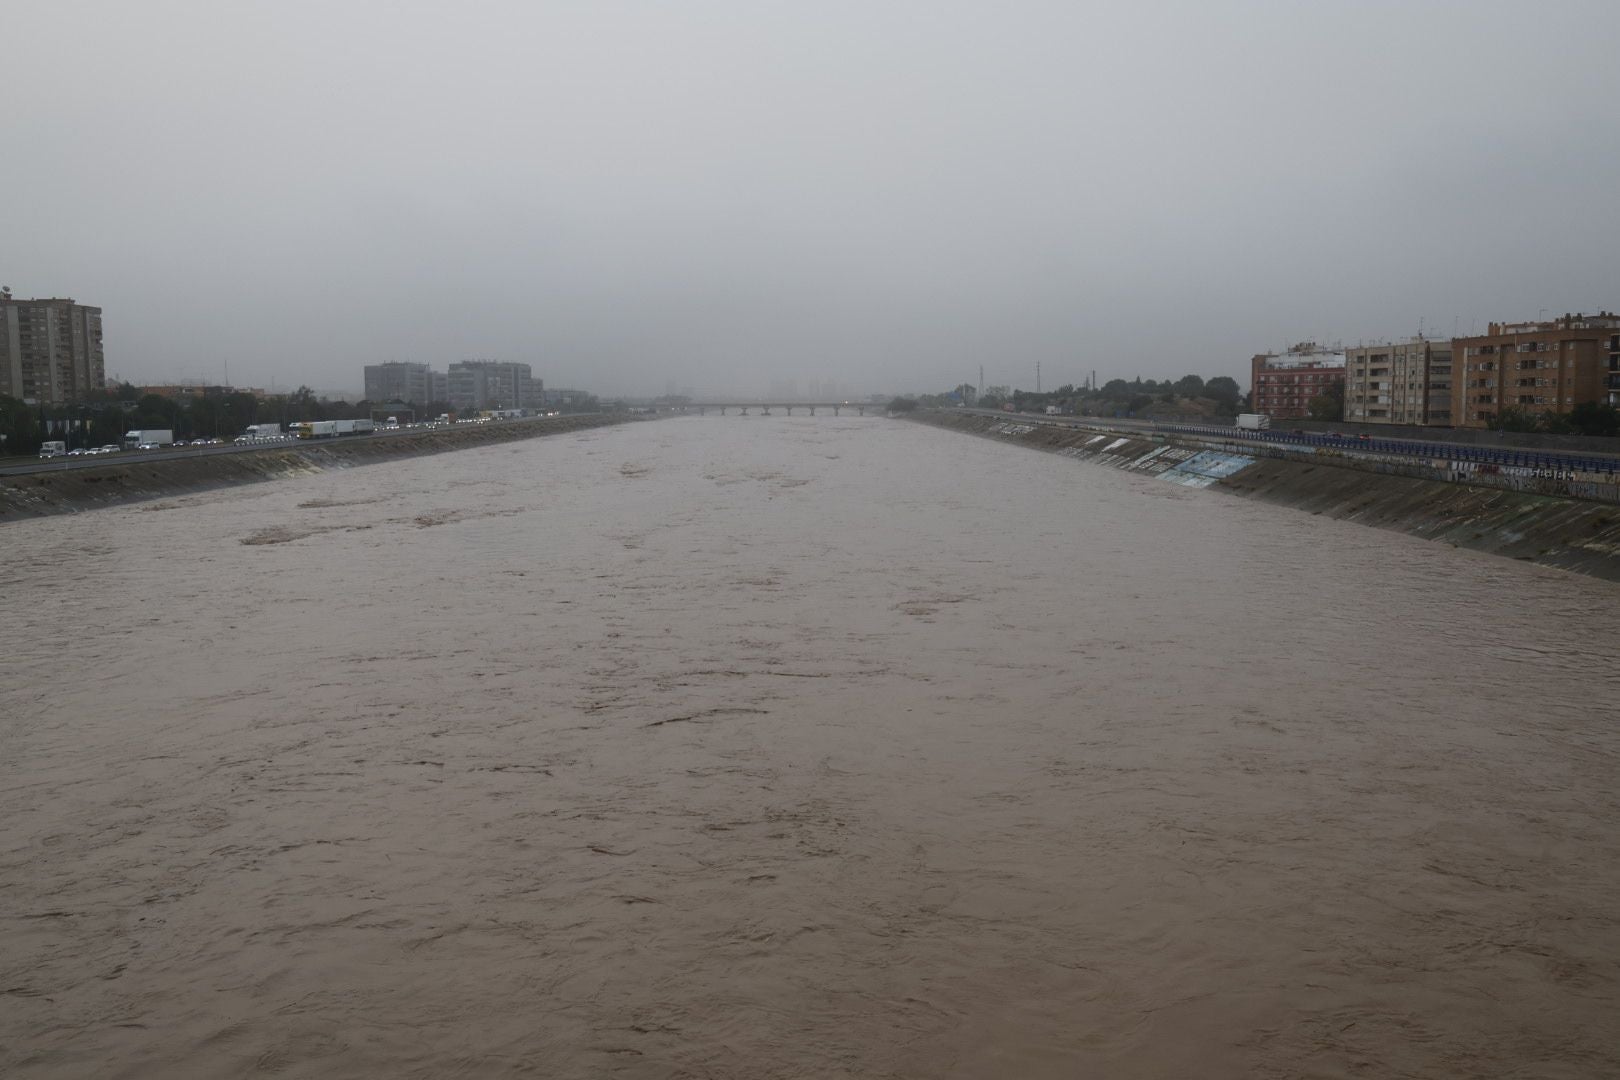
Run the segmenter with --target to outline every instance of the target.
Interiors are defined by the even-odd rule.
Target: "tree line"
[[[1538,413],[1512,406],[1504,408],[1489,421],[1489,427],[1494,430],[1513,432],[1536,432],[1548,434],[1569,434],[1612,437],[1620,435],[1620,410],[1610,404],[1598,402],[1585,402],[1574,406],[1567,412],[1554,412]]]
[[[124,383],[88,394],[83,400],[69,404],[33,405],[0,394],[0,455],[35,454],[44,440],[62,439],[72,448],[121,444],[126,431],[138,429],[171,429],[177,441],[204,438],[233,439],[249,426],[257,424],[371,418],[372,402],[321,401],[309,387],[301,386],[292,393],[262,397],[243,391],[180,397],[143,394],[133,384]],[[457,412],[447,401],[412,406],[418,419]],[[598,404],[594,397],[562,407],[562,411],[594,411]]]
[[[1105,416],[1163,415],[1234,416],[1245,408],[1248,401],[1237,382],[1228,376],[1203,377],[1192,373],[1176,380],[1114,379],[1096,387],[1067,384],[1050,391],[1033,392],[1002,385],[986,386],[982,394],[973,385],[964,383],[947,392],[898,398],[894,404],[914,403],[911,407],[954,407],[958,405],[997,409],[1008,406],[1019,412],[1043,412],[1052,407],[1066,414]]]
[[[369,402],[321,402],[307,386],[291,393],[263,398],[242,391],[181,397],[144,394],[128,383],[87,394],[82,400],[67,404],[31,405],[14,398],[0,396],[0,429],[6,454],[34,454],[45,439],[62,439],[71,448],[121,444],[126,431],[138,429],[170,429],[178,441],[205,438],[233,439],[251,424],[276,422],[282,424],[310,420],[369,418]]]

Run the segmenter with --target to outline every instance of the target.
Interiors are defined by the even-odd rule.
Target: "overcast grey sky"
[[[1048,387],[1085,376],[1245,375],[1250,354],[1303,338],[1358,340],[1566,311],[1620,307],[1620,13],[1614,0],[1583,2],[843,2],[549,2],[0,0],[0,279],[20,295],[69,295],[104,308],[109,372],[141,383],[188,377],[254,385],[358,387],[365,362],[493,357],[530,362],[548,384],[657,394],[671,382],[707,393],[763,391],[771,382],[837,380],[863,392],[944,389],[964,380],[1032,386],[1036,361]]]

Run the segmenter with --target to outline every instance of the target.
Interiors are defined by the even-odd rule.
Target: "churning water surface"
[[[1620,673],[1616,586],[894,420],[736,415],[663,421],[485,448],[138,506],[4,525],[1,825],[0,1072],[17,1077],[1001,1077],[1590,1076],[1620,1074]]]

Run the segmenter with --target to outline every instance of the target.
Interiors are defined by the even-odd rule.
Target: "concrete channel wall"
[[[1329,462],[1343,467],[1459,483],[1606,502],[1620,502],[1620,469],[1614,459],[1546,452],[1376,439],[1364,443],[1331,436],[1245,430],[1222,431],[1157,424],[1154,431],[1172,437],[1183,436],[1246,455]]]
[[[0,522],[22,518],[66,513],[224,487],[507,442],[626,422],[622,415],[574,415],[430,429],[395,434],[282,444],[236,452],[144,461],[137,455],[114,455],[103,466],[0,477]]]
[[[1564,478],[1474,473],[1446,461],[1426,463],[1312,448],[1281,447],[1218,437],[1101,429],[1043,422],[1035,418],[965,415],[943,410],[910,414],[917,422],[1034,448],[1191,487],[1208,488],[1470,548],[1620,581],[1620,496],[1614,483]]]

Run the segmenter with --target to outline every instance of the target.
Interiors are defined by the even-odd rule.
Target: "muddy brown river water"
[[[631,425],[1,527],[5,658],[0,687],[0,1072],[9,1077],[1008,1077],[1592,1077],[1620,1075],[1620,597],[1615,585],[881,418],[728,416]]]

